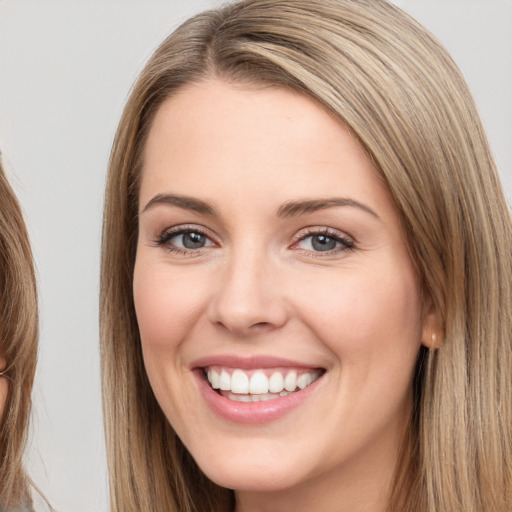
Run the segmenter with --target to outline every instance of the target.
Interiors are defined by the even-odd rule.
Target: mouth
[[[268,368],[252,370],[213,365],[202,368],[205,380],[216,393],[232,401],[241,402],[261,402],[273,400],[293,394],[299,393],[321,377],[325,370],[320,368]]]

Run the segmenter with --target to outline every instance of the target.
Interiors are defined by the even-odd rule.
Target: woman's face
[[[170,423],[206,475],[220,485],[239,491],[239,496],[286,493],[313,487],[324,496],[356,480],[358,496],[368,480],[368,495],[378,500],[393,471],[398,446],[410,411],[413,370],[429,313],[422,304],[415,271],[391,199],[375,168],[346,129],[310,98],[283,89],[235,87],[215,80],[187,86],[163,104],[156,115],[146,144],[140,192],[139,234],[134,275],[134,297],[146,369],[156,397]]]

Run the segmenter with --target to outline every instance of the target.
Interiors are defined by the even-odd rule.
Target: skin
[[[8,391],[8,380],[6,376],[0,374],[0,420],[3,416],[3,415],[7,399]],[[0,372],[4,371],[6,367],[6,361],[4,356],[0,356]]]
[[[140,192],[139,236],[134,274],[134,298],[146,368],[154,393],[169,421],[206,475],[220,485],[236,490],[237,512],[271,511],[384,512],[399,447],[410,413],[413,370],[420,344],[429,344],[434,317],[429,301],[423,298],[391,198],[373,165],[344,126],[310,98],[283,89],[235,86],[212,80],[186,86],[161,106],[153,122],[146,145]],[[218,354],[277,356],[327,370],[307,400],[284,416],[263,425],[239,425],[215,415],[201,396],[190,365],[199,358]],[[287,216],[277,214],[284,204],[297,200],[348,198],[359,205],[334,206]],[[159,194],[172,194],[206,201],[216,209],[215,215],[159,202],[148,203]],[[183,249],[183,236],[161,237],[179,227],[206,233],[206,245],[198,249]],[[330,235],[345,238],[353,248],[337,242],[333,251],[316,251],[311,233],[323,233],[327,227]]]

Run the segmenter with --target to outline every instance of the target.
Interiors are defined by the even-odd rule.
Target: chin
[[[207,477],[219,486],[237,491],[268,492],[281,491],[296,486],[305,476],[296,472],[297,464],[284,463],[277,463],[274,458],[270,458],[266,461],[261,460],[256,462],[251,462],[246,459],[238,461],[226,460],[216,463],[209,461],[204,464],[198,463],[199,467]]]
[[[285,490],[294,487],[297,483],[291,475],[281,472],[275,472],[261,471],[253,468],[249,468],[243,472],[224,470],[215,470],[206,474],[213,482],[222,487],[237,491],[254,492],[276,492]]]

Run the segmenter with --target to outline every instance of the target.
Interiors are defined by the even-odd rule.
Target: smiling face
[[[393,204],[373,165],[346,129],[310,98],[280,88],[243,88],[212,81],[187,86],[163,104],[155,118],[146,144],[140,192],[139,236],[134,274],[134,298],[146,369],[154,393],[170,423],[206,475],[221,486],[236,489],[239,509],[265,495],[289,504],[302,493],[309,497],[300,504],[350,502],[350,496],[378,507],[385,501],[400,442],[410,412],[414,366],[429,314],[422,302],[417,279]]]

